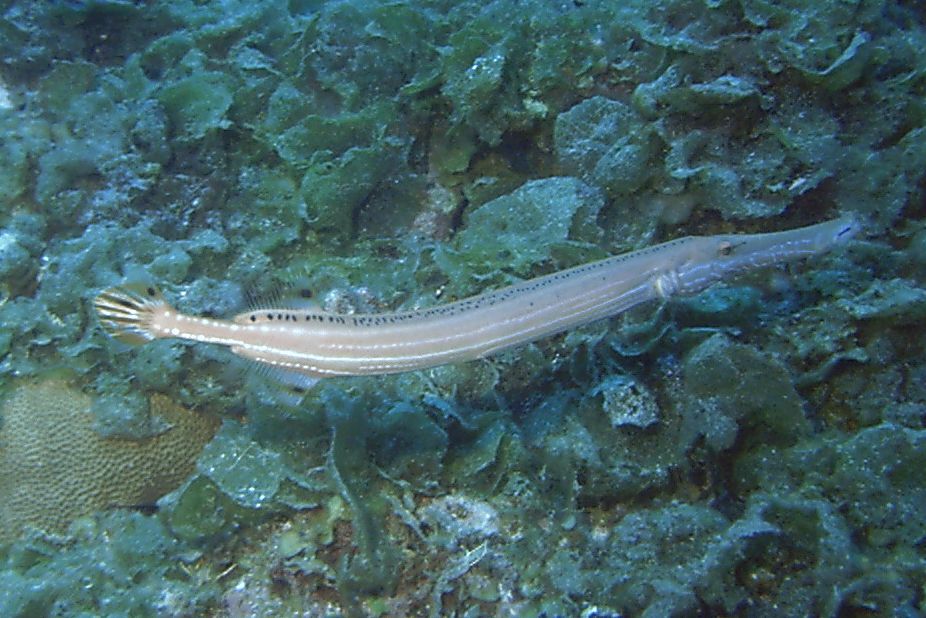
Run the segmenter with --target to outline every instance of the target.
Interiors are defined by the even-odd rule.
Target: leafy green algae
[[[193,615],[215,606],[220,591],[218,587],[195,568],[186,567],[198,557],[195,552],[184,552],[182,545],[158,519],[137,513],[107,515],[98,522],[82,522],[73,529],[72,540],[66,542],[30,537],[2,553],[4,568],[0,580],[4,593],[0,599],[0,609],[5,615],[19,617],[39,615],[88,615],[95,612],[117,615],[153,616],[165,613]]]
[[[466,273],[475,272],[486,279],[494,274],[486,267],[501,264],[506,270],[516,273],[528,273],[533,266],[560,251],[567,250],[579,244],[579,240],[594,239],[599,233],[593,222],[604,201],[595,189],[573,177],[544,179],[528,183],[511,193],[484,204],[470,215],[466,227],[455,239],[454,246],[437,250],[435,257],[436,263],[451,281],[462,281]]]
[[[0,108],[0,376],[31,375],[66,364],[97,391],[97,424],[113,435],[155,434],[136,393],[153,391],[226,417],[224,428],[200,456],[198,472],[148,514],[124,508],[73,525],[68,540],[29,536],[3,549],[3,615],[106,613],[139,615],[284,614],[299,610],[358,615],[662,615],[697,611],[741,615],[922,611],[922,406],[922,176],[924,165],[921,16],[902,2],[589,2],[165,2],[149,6],[123,2],[5,3],[0,11],[0,85],[16,105]],[[305,394],[284,391],[215,349],[162,342],[127,353],[116,351],[95,327],[86,302],[102,287],[148,276],[185,312],[234,314],[249,290],[262,294],[293,280],[329,310],[372,311],[421,307],[683,234],[787,228],[852,210],[864,218],[866,231],[847,256],[827,256],[776,280],[762,274],[662,308],[650,308],[485,361],[390,377],[330,381]]]

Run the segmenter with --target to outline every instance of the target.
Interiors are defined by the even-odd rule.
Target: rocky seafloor
[[[0,615],[7,616],[783,616],[918,616],[926,612],[926,360],[925,355],[926,21],[921,3],[898,0],[480,1],[26,1],[0,0]],[[652,305],[484,360],[394,376],[332,379],[296,394],[223,350],[163,340],[129,350],[104,336],[90,305],[99,290],[129,280],[155,281],[180,310],[225,317],[296,283],[332,312],[373,312],[425,307],[683,235],[781,230],[851,213],[864,229],[846,248],[719,285],[696,296]]]

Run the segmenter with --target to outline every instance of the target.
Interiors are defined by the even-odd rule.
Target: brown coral
[[[191,473],[200,450],[216,431],[216,420],[179,407],[165,396],[153,395],[150,401],[151,410],[171,426],[166,432],[142,441],[103,437],[92,430],[93,416],[90,411],[91,398],[70,385],[63,378],[56,377],[35,381],[24,381],[14,387],[0,409],[3,424],[0,428],[0,541],[14,538],[28,525],[51,532],[62,532],[73,519],[105,508],[149,504],[176,487]]]

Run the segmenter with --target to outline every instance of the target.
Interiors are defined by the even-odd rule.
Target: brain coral
[[[24,381],[15,386],[0,408],[0,541],[13,538],[29,525],[51,532],[62,532],[73,519],[104,508],[149,504],[175,487],[191,473],[200,450],[216,431],[216,420],[179,407],[162,395],[152,395],[149,408],[171,426],[167,431],[143,441],[101,437],[92,428],[94,418],[90,411],[91,398],[68,384],[66,380],[56,377],[35,381]]]

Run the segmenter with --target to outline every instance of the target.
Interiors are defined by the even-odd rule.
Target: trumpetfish
[[[310,386],[317,378],[398,373],[476,359],[626,311],[647,302],[697,294],[719,281],[767,266],[814,256],[846,242],[860,228],[856,218],[846,217],[780,232],[684,237],[532,279],[455,302],[424,309],[391,313],[347,314],[274,307],[246,311],[227,320],[183,314],[172,307],[154,286],[122,286],[104,290],[93,301],[101,324],[110,335],[135,344],[165,337],[226,346],[235,354],[276,368],[301,380],[301,386]]]

